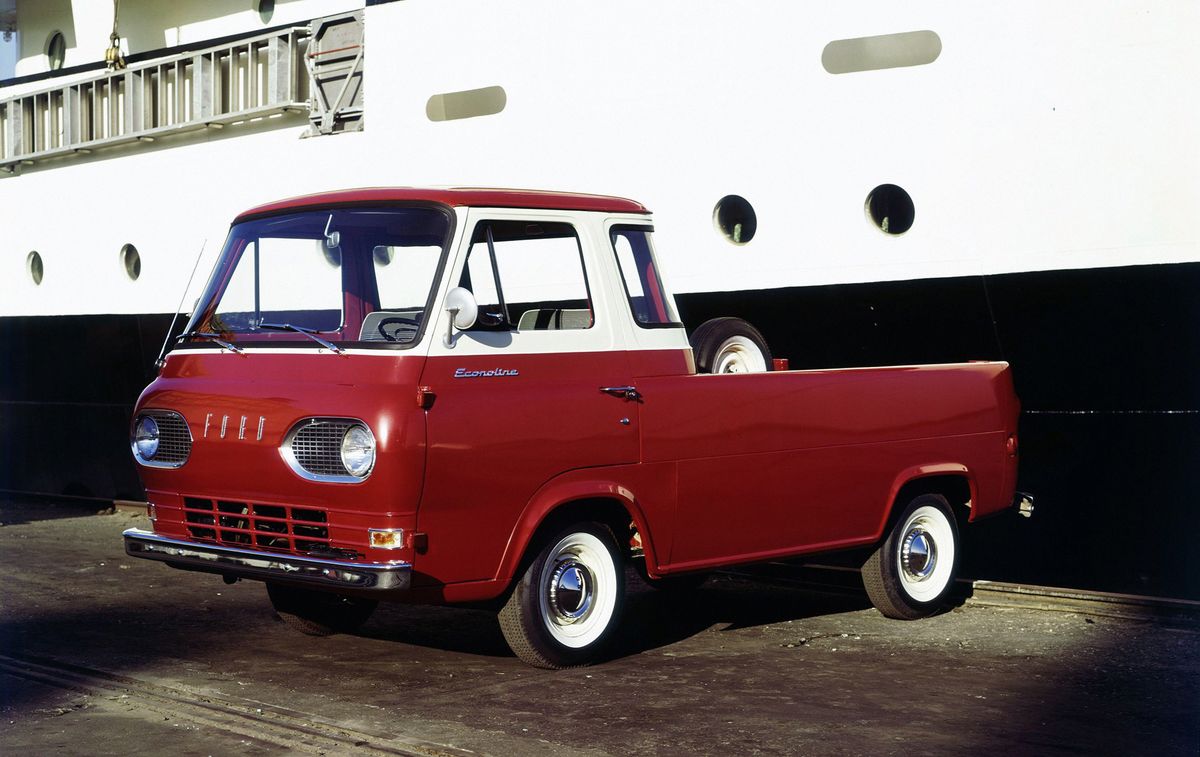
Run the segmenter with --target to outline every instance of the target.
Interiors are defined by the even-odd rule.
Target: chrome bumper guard
[[[1019,515],[1025,518],[1030,518],[1034,510],[1034,500],[1032,495],[1027,493],[1018,491],[1014,497],[1014,505]]]
[[[411,583],[411,565],[407,563],[363,563],[296,556],[177,540],[139,529],[129,529],[123,532],[126,553],[131,556],[166,562],[172,566],[229,576],[265,580],[276,579],[316,586],[384,592],[407,590]]]

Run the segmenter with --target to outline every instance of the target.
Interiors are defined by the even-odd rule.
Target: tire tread
[[[609,628],[601,639],[586,650],[563,650],[557,654],[542,639],[542,629],[537,626],[542,621],[530,608],[530,602],[536,604],[536,579],[547,552],[562,537],[571,532],[586,531],[606,542],[616,563],[615,567],[619,582],[624,576],[624,565],[612,530],[606,525],[596,522],[586,522],[559,530],[549,538],[534,542],[531,549],[537,549],[536,557],[527,563],[524,571],[505,602],[498,611],[497,618],[500,629],[511,650],[520,660],[532,666],[547,669],[564,669],[586,666],[611,638],[613,628],[618,624],[624,592],[623,587],[619,588],[620,594]]]
[[[765,338],[757,328],[744,319],[726,316],[707,320],[695,329],[689,337],[689,344],[692,346],[697,372],[702,373],[711,373],[716,351],[728,338],[735,336],[745,336],[755,342],[763,354],[765,365],[769,371],[772,364],[772,355]]]
[[[267,591],[275,613],[289,627],[308,636],[324,637],[342,633],[354,632],[368,620],[379,603],[373,600],[358,598],[341,598],[330,594],[267,583]]]
[[[899,537],[898,530],[910,512],[924,505],[931,505],[941,509],[954,528],[955,520],[953,511],[945,497],[939,494],[922,494],[909,501],[898,514],[884,540],[862,565],[861,574],[864,587],[871,602],[882,615],[889,618],[903,620],[914,620],[926,617],[940,610],[946,596],[952,589],[957,568],[952,573],[946,589],[940,597],[928,603],[918,603],[906,600],[898,578],[891,567],[890,562],[896,541]],[[955,559],[957,563],[960,549],[955,549]],[[961,548],[961,539],[955,539]]]

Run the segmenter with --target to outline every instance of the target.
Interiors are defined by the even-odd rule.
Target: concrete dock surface
[[[886,620],[869,606],[864,593],[810,585],[780,568],[755,576],[718,574],[693,593],[673,595],[652,591],[633,577],[621,636],[609,660],[591,667],[556,672],[529,668],[510,654],[490,612],[384,604],[358,634],[317,638],[297,634],[274,616],[261,583],[226,585],[217,576],[186,572],[125,556],[120,531],[149,522],[127,511],[98,514],[77,503],[7,503],[0,509],[0,754],[494,754],[498,755],[869,754],[1200,754],[1200,625],[1185,617],[1105,612],[1085,603],[1025,607],[971,601],[917,623]]]

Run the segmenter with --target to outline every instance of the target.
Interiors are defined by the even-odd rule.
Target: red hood
[[[161,376],[144,391],[136,408],[178,411],[185,418],[194,443],[188,461],[177,470],[138,466],[147,491],[243,501],[284,502],[295,505],[387,514],[415,513],[417,507],[425,457],[425,415],[417,403],[416,388],[425,357],[417,355],[335,355],[323,352],[285,353],[276,349],[241,353],[172,353]],[[286,433],[302,419],[320,416],[347,417],[363,420],[373,431],[377,447],[376,465],[366,480],[357,484],[314,482],[293,472],[279,452]]]

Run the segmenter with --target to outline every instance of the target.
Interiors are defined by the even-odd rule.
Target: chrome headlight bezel
[[[340,483],[357,484],[367,480],[373,470],[376,458],[376,444],[374,435],[367,423],[357,418],[341,417],[308,417],[294,424],[285,436],[279,452],[291,471],[303,479],[325,483]],[[347,461],[347,456],[357,453],[364,459]]]
[[[143,409],[135,415],[130,430],[130,445],[132,454],[138,463],[147,467],[174,469],[182,467],[190,457],[193,441],[190,428],[185,418],[177,411],[154,409]]]

